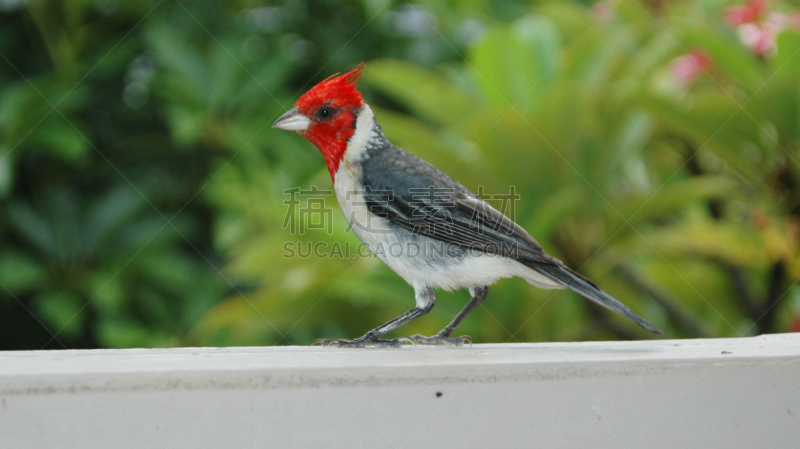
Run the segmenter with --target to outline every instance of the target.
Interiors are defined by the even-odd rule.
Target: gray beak
[[[296,108],[292,108],[280,117],[276,121],[272,126],[272,128],[295,131],[303,131],[307,129],[312,122]]]

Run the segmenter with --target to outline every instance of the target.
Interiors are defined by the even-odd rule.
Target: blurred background
[[[299,136],[269,126],[317,81],[367,62],[360,86],[392,142],[426,159],[510,214],[547,249],[667,332],[667,338],[731,337],[800,330],[800,163],[800,2],[793,0],[600,1],[378,0],[262,1],[0,0],[0,349],[309,344],[314,338],[354,338],[414,306],[412,289],[375,258],[354,252],[357,242],[330,192],[331,182],[319,151]],[[458,328],[477,342],[525,342],[651,338],[644,330],[566,291],[541,291],[516,278],[490,288],[488,300]],[[439,292],[433,312],[390,335],[435,334],[459,311],[468,294]],[[342,244],[345,250],[308,255],[305,244]],[[325,213],[308,222],[308,211],[317,207]],[[518,201],[502,202],[512,185]]]

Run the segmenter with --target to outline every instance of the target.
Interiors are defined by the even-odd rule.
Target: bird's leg
[[[423,315],[428,312],[417,307],[393,319],[379,327],[368,332],[361,337],[352,340],[342,339],[334,340],[324,339],[317,340],[311,344],[319,343],[322,346],[357,348],[370,346],[383,347],[401,347],[403,342],[408,340],[403,338],[399,339],[385,340],[380,339],[380,337],[403,324],[413,319]]]
[[[387,322],[381,326],[368,332],[363,336],[352,340],[340,339],[336,340],[322,339],[316,340],[312,344],[318,343],[322,346],[356,348],[372,346],[379,347],[401,347],[404,342],[412,342],[407,338],[402,338],[387,340],[380,339],[381,336],[418,317],[426,314],[433,308],[435,301],[434,291],[431,287],[416,288],[416,295],[417,307]]]
[[[441,331],[436,336],[426,337],[418,334],[408,338],[417,344],[438,345],[450,345],[461,346],[466,341],[473,342],[469,336],[451,337],[455,329],[468,314],[472,312],[475,308],[485,300],[488,292],[488,286],[479,286],[481,287],[471,288],[470,292],[472,296],[470,300],[451,322]]]

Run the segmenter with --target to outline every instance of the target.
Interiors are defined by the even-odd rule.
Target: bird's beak
[[[271,128],[276,128],[286,130],[299,131],[303,131],[307,130],[310,124],[310,120],[296,108],[292,108],[275,121]]]

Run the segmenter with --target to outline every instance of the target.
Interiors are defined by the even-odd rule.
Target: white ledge
[[[138,447],[388,447],[589,447],[793,447],[800,439],[800,333],[733,339],[478,345],[456,348],[409,346],[399,349],[347,349],[308,347],[208,348],[0,352],[0,447]]]

